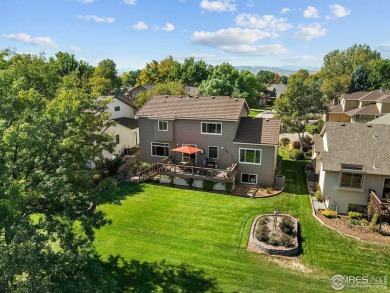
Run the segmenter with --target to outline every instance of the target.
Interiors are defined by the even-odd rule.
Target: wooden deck
[[[220,169],[198,166],[191,166],[180,164],[174,164],[168,163],[168,157],[158,163],[154,164],[149,168],[138,173],[139,182],[143,182],[157,175],[163,175],[179,177],[184,178],[190,178],[202,180],[208,180],[216,182],[234,182],[237,172],[237,163],[232,164],[232,166],[226,169]]]
[[[379,198],[374,190],[370,190],[369,197],[369,203],[371,204],[372,208],[371,214],[368,216],[372,217],[374,213],[379,214],[377,215],[381,218],[385,218],[390,217],[390,200],[384,199]]]

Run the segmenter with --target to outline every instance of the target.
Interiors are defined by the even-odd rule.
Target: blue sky
[[[214,65],[227,62],[237,66],[244,65],[277,66],[288,65],[321,67],[324,54],[336,49],[344,50],[355,43],[364,43],[381,52],[384,58],[390,58],[390,30],[389,22],[390,0],[337,0],[333,1],[319,0],[296,1],[288,0],[99,0],[0,0],[0,49],[12,48],[21,53],[32,53],[45,52],[48,57],[59,51],[68,51],[94,65],[106,58],[113,59],[119,71],[143,68],[147,62],[163,59],[170,55],[180,61],[187,57],[193,56]]]

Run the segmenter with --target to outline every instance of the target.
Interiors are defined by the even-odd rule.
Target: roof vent
[[[267,121],[269,121],[269,118],[264,119]]]
[[[371,124],[367,124],[367,127],[371,128],[373,126]]]
[[[378,165],[377,167],[374,163],[373,168],[374,169],[378,169]]]
[[[215,99],[215,96],[210,97],[213,99]]]
[[[182,98],[182,96],[179,96],[179,98]]]
[[[233,99],[236,101],[238,101],[238,98]]]
[[[199,98],[199,96],[195,96],[195,98]]]
[[[168,98],[168,95],[165,95],[165,98]]]
[[[346,126],[346,124],[345,123],[341,123],[341,126]]]

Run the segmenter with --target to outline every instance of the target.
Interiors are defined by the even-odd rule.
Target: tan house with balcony
[[[370,121],[390,112],[390,90],[385,91],[379,90],[368,92],[357,92],[350,94],[343,94],[340,99],[340,104],[330,108],[325,121],[334,122],[349,122]]]
[[[379,124],[346,123],[342,122],[336,123],[327,122],[324,127],[320,135],[314,136],[314,163],[316,172],[319,176],[319,185],[325,199],[325,203],[328,208],[344,214],[351,211],[367,212],[367,206],[370,199],[376,202],[381,214],[390,216],[390,125]]]

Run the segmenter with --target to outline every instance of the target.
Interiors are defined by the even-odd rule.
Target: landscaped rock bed
[[[378,242],[388,244],[390,244],[390,225],[384,221],[382,224],[382,235],[378,232],[374,232],[370,230],[368,226],[353,225],[347,215],[339,215],[335,218],[330,218],[326,217],[320,213],[316,213],[317,217],[325,224],[333,228],[343,234],[346,235],[366,240]],[[379,224],[376,224],[377,228],[379,228]]]
[[[297,255],[299,251],[298,234],[298,220],[289,215],[283,214],[276,215],[268,214],[257,216],[253,222],[248,243],[247,249],[254,252],[278,255],[289,256]]]

